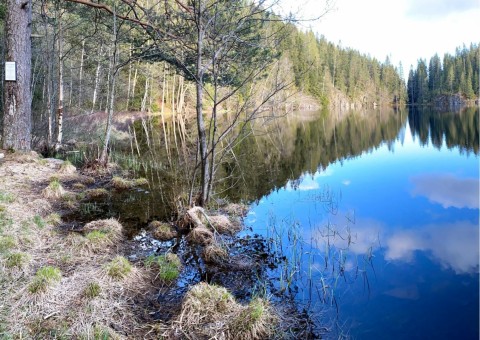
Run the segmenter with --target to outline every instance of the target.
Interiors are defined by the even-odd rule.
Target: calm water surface
[[[271,174],[270,188],[264,188],[256,174],[244,182],[256,184],[250,191],[250,198],[256,199],[245,222],[253,231],[269,239],[272,251],[286,260],[270,273],[274,288],[292,296],[330,330],[333,337],[347,335],[357,339],[479,339],[479,206],[478,111],[471,110],[463,113],[439,113],[412,111],[408,113],[355,113],[335,119],[331,129],[322,130],[331,115],[299,124],[285,145],[276,143],[279,153],[297,162],[278,161],[275,170],[265,165],[265,172]]]
[[[267,290],[282,298],[292,298],[313,317],[325,338],[390,339],[479,339],[479,113],[477,108],[460,113],[436,113],[428,111],[316,112],[294,114],[285,118],[251,126],[252,134],[246,135],[233,151],[235,157],[225,160],[218,169],[217,197],[250,202],[250,211],[245,221],[248,228],[240,236],[262,235],[275,259],[265,278],[260,279],[269,285]],[[135,226],[137,231],[154,219],[162,220],[172,215],[168,204],[168,184],[180,185],[185,181],[172,176],[168,169],[162,172],[151,171],[144,174],[151,182],[151,191],[124,192],[107,202],[107,213]],[[144,151],[146,163],[155,160],[165,147],[161,142],[153,153]],[[142,140],[142,125],[138,124],[137,136]],[[167,163],[158,157],[157,164]],[[191,285],[201,279],[200,273]]]

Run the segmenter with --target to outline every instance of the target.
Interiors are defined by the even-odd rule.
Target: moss
[[[6,267],[11,268],[16,267],[21,268],[25,266],[29,261],[30,260],[30,256],[28,254],[20,252],[14,252],[16,253],[11,253],[6,256]]]
[[[179,257],[175,254],[169,253],[164,255],[158,256],[150,255],[145,261],[145,266],[148,268],[153,268],[158,269],[158,276],[161,280],[169,282],[174,280],[179,277],[180,271],[182,266]]]
[[[61,271],[57,268],[49,266],[46,266],[39,269],[36,273],[33,279],[28,288],[31,293],[37,293],[45,291],[45,290],[56,282],[60,281],[62,276]]]
[[[88,283],[83,292],[83,295],[88,298],[91,299],[92,299],[99,296],[101,292],[101,288],[99,284],[96,282],[92,282]]]
[[[118,256],[115,258],[106,266],[107,274],[111,277],[115,279],[122,279],[126,277],[131,271],[132,270],[132,266],[127,259],[122,256]]]

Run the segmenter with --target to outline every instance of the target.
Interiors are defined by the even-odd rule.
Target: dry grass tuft
[[[148,181],[144,178],[140,178],[132,180],[129,180],[118,176],[114,176],[111,181],[111,185],[115,188],[121,190],[129,189],[135,187],[148,185]]]
[[[121,240],[123,236],[122,232],[124,227],[115,219],[111,218],[112,219],[106,219],[93,221],[88,223],[82,228],[85,233],[86,243],[85,242],[86,247],[94,252],[105,251],[105,248],[117,244]]]
[[[108,196],[108,194],[109,194],[107,190],[103,188],[97,188],[93,189],[90,189],[85,191],[85,195],[90,199],[94,198],[98,198]]]
[[[58,173],[63,174],[73,174],[75,173],[77,169],[76,168],[70,161],[66,160],[60,166]]]
[[[183,337],[191,339],[230,339],[251,340],[272,338],[278,319],[268,301],[258,298],[253,300],[246,306],[237,303],[231,294],[227,289],[202,282],[194,286],[185,296],[180,314],[175,319],[166,337]]]
[[[132,266],[128,260],[125,257],[121,256],[117,256],[108,264],[107,264],[105,268],[108,275],[112,278],[117,280],[121,280],[125,278],[129,275],[132,270]]]
[[[212,231],[207,228],[203,226],[202,226],[194,228],[187,237],[188,240],[196,244],[205,245],[211,244],[214,240],[214,235]]]
[[[114,176],[111,181],[111,184],[114,188],[119,189],[128,189],[132,187],[132,183],[128,180],[117,176]]]
[[[72,187],[73,189],[77,190],[81,190],[85,189],[85,184],[84,184],[80,182],[77,182],[73,184]]]
[[[61,216],[57,213],[52,213],[46,217],[46,222],[50,225],[54,226],[54,227],[58,226],[62,223]]]
[[[62,197],[65,195],[65,191],[61,184],[57,178],[53,178],[49,184],[42,192],[43,197],[44,197],[48,199],[52,199],[50,198],[57,199]]]
[[[182,306],[180,315],[176,318],[172,324],[172,337],[184,335],[186,338],[195,339],[213,339],[215,338],[220,339],[225,338],[224,334],[227,327],[228,321],[227,317],[232,314],[232,309],[236,308],[237,305],[232,295],[225,288],[205,283],[202,282],[192,287],[185,297]]]
[[[240,309],[240,310],[232,320],[229,326],[229,333],[235,337],[233,338],[240,340],[263,339],[269,339],[275,334],[275,325],[278,324],[279,319],[273,311],[268,301],[260,298],[254,298],[248,305]]]
[[[138,178],[133,181],[135,187],[136,186],[145,186],[149,184],[148,180],[144,178]]]
[[[214,243],[207,245],[203,250],[202,255],[204,259],[207,263],[221,264],[226,262],[227,260],[228,262],[229,255],[227,250],[223,247],[215,243]]]
[[[232,216],[244,217],[247,213],[248,209],[248,206],[244,204],[233,203],[229,203],[231,204],[226,205],[223,209],[226,213]]]
[[[46,266],[39,269],[36,273],[32,281],[28,287],[29,292],[34,294],[44,292],[51,286],[57,282],[61,281],[62,276],[60,270],[57,268],[49,266]]]
[[[237,223],[232,223],[230,219],[227,216],[223,215],[214,215],[216,216],[212,216],[208,217],[209,225],[213,227],[215,231],[221,234],[226,234],[233,235],[241,230],[241,224]]]
[[[164,223],[157,221],[152,221],[148,226],[148,228],[153,231],[152,232],[153,237],[159,240],[164,241],[170,240],[176,237],[177,233],[173,226],[169,225],[168,223]]]

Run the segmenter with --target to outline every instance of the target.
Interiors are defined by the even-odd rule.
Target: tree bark
[[[199,3],[197,11],[197,45],[196,76],[196,112],[200,158],[201,182],[201,196],[198,202],[200,206],[204,206],[207,202],[208,190],[208,161],[207,154],[206,131],[203,116],[203,108],[202,104],[203,94],[203,83],[204,71],[202,55],[203,54],[204,30],[203,24],[204,0],[199,0]]]
[[[61,146],[63,137],[63,121],[64,99],[64,87],[63,56],[63,40],[62,17],[61,12],[58,17],[58,63],[59,61],[58,70],[58,103],[56,119],[56,132],[55,151],[59,150]]]
[[[31,131],[32,127],[31,108],[31,94],[30,90],[31,76],[31,13],[32,5],[31,0],[6,0],[6,7],[5,35],[6,51],[5,60],[16,62],[16,81],[5,81],[4,97],[3,148],[7,149],[22,150],[27,151],[31,149]]]

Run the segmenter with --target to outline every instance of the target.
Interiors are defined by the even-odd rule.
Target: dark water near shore
[[[262,278],[276,297],[291,298],[316,321],[318,330],[327,338],[384,339],[479,339],[479,111],[475,108],[459,113],[439,113],[426,110],[383,110],[363,112],[318,112],[296,113],[284,118],[251,126],[251,132],[232,151],[234,157],[226,158],[218,170],[217,200],[241,201],[250,204],[250,209],[245,221],[247,228],[239,236],[244,240],[261,238],[275,265],[265,267]],[[162,139],[153,133],[160,130],[159,126],[152,128],[152,146],[138,165],[137,173],[149,179],[150,187],[116,193],[98,206],[98,216],[116,216],[135,233],[154,219],[169,219],[172,213],[170,185],[181,186],[184,181],[173,173],[164,157]],[[139,124],[137,134],[140,149],[146,149],[146,142]],[[189,275],[194,278],[187,285],[202,279],[194,267]],[[230,281],[226,272],[224,282]]]

